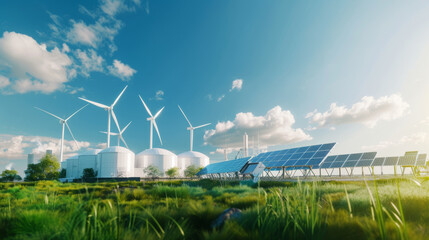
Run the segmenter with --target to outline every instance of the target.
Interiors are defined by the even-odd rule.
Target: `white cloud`
[[[155,100],[159,100],[157,101],[163,100],[164,94],[165,93],[161,90],[159,90],[156,92],[155,99]]]
[[[365,96],[358,102],[354,104],[349,108],[345,106],[339,106],[335,103],[332,103],[328,111],[321,113],[316,110],[306,115],[306,118],[310,118],[310,123],[315,123],[318,127],[333,126],[350,123],[361,123],[369,127],[374,127],[378,121],[383,120],[388,121],[396,119],[404,115],[409,106],[402,98],[399,94],[393,94],[393,95],[381,97],[377,99],[371,96]]]
[[[393,147],[399,147],[409,143],[414,145],[423,143],[426,141],[427,135],[426,133],[416,133],[410,136],[404,136],[398,140],[394,141],[380,141],[378,144],[369,146],[362,146],[362,149],[366,151],[376,151],[385,149]]]
[[[225,94],[224,94],[220,96],[219,96],[216,101],[218,102],[222,101],[225,96]]]
[[[250,138],[259,136],[259,142],[261,147],[293,143],[312,139],[312,137],[299,128],[295,129],[293,127],[295,120],[293,114],[287,110],[282,110],[280,106],[276,106],[268,111],[265,116],[256,116],[249,112],[247,113],[238,113],[233,121],[217,122],[215,129],[207,130],[204,135],[205,144],[208,144],[219,147],[226,147],[231,148],[238,147],[242,147],[243,137],[244,133],[248,134]]]
[[[129,1],[121,0],[103,0],[102,3],[101,8],[103,12],[110,16],[114,16],[119,13],[121,12],[130,11],[135,11],[135,5],[139,6],[140,4],[140,0]],[[126,3],[128,2],[132,3],[130,4]]]
[[[9,78],[8,78],[4,76],[0,75],[0,89],[5,87],[9,85],[10,85],[10,81]]]
[[[136,72],[137,71],[133,69],[129,66],[125,64],[124,64],[118,60],[115,59],[112,66],[108,66],[110,73],[122,79],[123,80],[127,80],[133,76]]]
[[[19,93],[24,93],[32,91],[37,91],[45,93],[50,93],[63,88],[68,79],[67,67],[72,64],[70,58],[56,47],[49,52],[45,44],[39,44],[31,37],[26,35],[13,32],[4,32],[2,38],[0,38],[0,64],[11,70],[12,89]]]
[[[41,136],[30,136],[16,135],[0,134],[0,159],[25,159],[27,158],[26,154],[31,153],[37,154],[44,153],[48,150],[53,150],[54,153],[59,154],[60,146],[60,139],[56,138],[47,137]],[[74,143],[76,142],[69,140],[64,140],[64,153],[68,154],[76,152],[82,149],[86,149],[90,146],[89,142],[82,141],[78,141],[79,147]]]
[[[67,34],[67,40],[74,44],[79,43],[90,46],[96,48],[101,39],[93,25],[91,26],[86,25],[84,22],[74,22],[72,19],[72,27],[68,33]]]
[[[234,90],[234,89],[238,91],[240,91],[242,89],[243,81],[242,79],[237,79],[233,81],[232,84],[232,88],[229,90],[230,92]]]
[[[104,68],[103,67],[104,59],[100,56],[92,49],[85,51],[78,49],[75,53],[77,58],[79,59],[81,63],[80,67],[80,71],[84,76],[89,77],[91,71],[103,72]]]

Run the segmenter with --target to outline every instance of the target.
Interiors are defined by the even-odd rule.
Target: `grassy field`
[[[194,181],[97,183],[92,184],[74,183],[63,183],[48,181],[25,183],[1,183],[0,188],[0,239],[7,239],[343,239],[426,239],[429,234],[429,183],[423,178],[359,182],[300,182],[296,183],[278,182],[263,182],[255,186],[242,185],[238,182],[223,182],[206,180]],[[226,209],[232,207],[242,209],[242,217],[228,221],[221,228],[212,228],[213,221]]]

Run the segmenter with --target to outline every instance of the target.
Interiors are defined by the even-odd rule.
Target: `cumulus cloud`
[[[240,91],[242,89],[243,81],[242,79],[237,79],[233,81],[232,84],[232,89],[231,87],[230,92],[234,90]]]
[[[205,144],[209,144],[218,147],[242,147],[243,137],[244,133],[247,133],[251,137],[255,137],[259,136],[259,142],[261,147],[293,143],[312,139],[312,137],[299,128],[292,128],[295,121],[293,114],[287,110],[282,110],[281,106],[276,106],[268,111],[264,116],[256,116],[252,113],[249,112],[245,113],[238,113],[233,121],[217,122],[215,129],[207,130],[204,135]]]
[[[345,106],[339,106],[335,103],[332,103],[329,110],[323,113],[316,110],[307,114],[306,116],[312,124],[316,124],[318,127],[333,126],[350,123],[361,123],[369,127],[374,127],[377,123],[379,121],[383,120],[388,121],[396,119],[404,115],[409,107],[408,103],[403,100],[401,96],[397,94],[393,94],[393,95],[381,97],[377,99],[371,96],[365,96],[358,102],[354,104],[349,108]]]
[[[62,52],[56,47],[49,51],[46,45],[37,43],[32,37],[23,34],[12,32],[4,32],[2,38],[0,38],[0,64],[11,71],[11,83],[4,81],[4,84],[11,85],[14,91],[20,93],[24,93],[32,91],[38,91],[44,93],[50,93],[63,88],[68,79],[68,67],[73,63],[66,54]]]
[[[135,11],[135,6],[139,6],[140,4],[140,0],[127,1],[123,0],[103,0],[102,3],[101,8],[103,12],[110,16],[114,16],[119,13],[122,12],[131,11]]]
[[[44,153],[48,150],[53,150],[53,152],[59,154],[60,146],[60,139],[42,136],[32,136],[16,135],[0,134],[0,159],[25,159],[27,158],[26,154],[30,153],[39,154]],[[66,140],[64,142],[64,154],[73,153],[86,148],[90,147],[90,143],[85,141],[79,141],[77,146],[74,141]]]
[[[362,149],[366,151],[375,151],[385,149],[391,147],[397,147],[406,144],[410,143],[415,144],[420,144],[425,142],[427,137],[427,133],[415,133],[415,134],[408,136],[404,136],[398,140],[394,141],[380,141],[378,144],[374,145],[370,145],[362,146]]]
[[[72,27],[68,33],[67,34],[67,39],[72,43],[77,44],[75,43],[80,43],[86,45],[88,45],[95,48],[97,47],[98,42],[102,41],[101,40],[97,34],[95,29],[94,26],[89,26],[87,25],[83,22],[75,22],[73,21]]]
[[[80,71],[84,76],[89,77],[90,73],[94,71],[101,72],[104,70],[103,66],[104,60],[101,56],[97,55],[97,53],[92,49],[85,51],[78,49],[76,52],[76,56],[79,60],[81,62],[80,67]]]
[[[123,80],[127,80],[133,76],[136,72],[137,71],[133,69],[129,66],[125,64],[124,64],[118,60],[114,59],[113,64],[114,65],[108,66],[110,73],[122,79]]]

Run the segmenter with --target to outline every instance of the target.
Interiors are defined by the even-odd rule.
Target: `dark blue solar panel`
[[[330,156],[326,158],[324,162],[320,165],[320,168],[331,168],[352,167],[356,167],[371,166],[375,156],[376,156],[376,152],[368,152],[366,153],[362,153],[346,154]]]
[[[208,165],[199,172],[198,171],[197,175],[211,174],[222,173],[237,172],[241,170],[251,157],[245,157],[247,158],[243,158],[234,160],[225,161],[211,164]]]

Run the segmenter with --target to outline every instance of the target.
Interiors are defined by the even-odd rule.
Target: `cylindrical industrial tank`
[[[78,161],[78,177],[82,177],[84,169],[89,168],[90,168],[94,169],[94,173],[98,171],[97,166],[97,159],[98,153],[102,150],[100,149],[93,149],[82,153],[83,154],[79,154]]]
[[[78,162],[78,156],[80,155],[74,155],[66,160],[66,178],[68,178],[72,179],[77,178]]]
[[[123,147],[117,146],[113,146],[115,147],[110,147],[103,150],[98,153],[97,160],[98,177],[104,178],[117,177],[134,177],[134,166],[135,154],[131,151]]]
[[[136,155],[135,168],[135,177],[146,177],[144,173],[144,169],[151,165],[157,167],[160,171],[162,176],[164,176],[167,170],[174,167],[178,167],[177,160],[177,156],[172,152],[165,149],[157,148],[151,148],[153,149],[148,149]]]
[[[189,152],[185,152],[178,155],[178,166],[180,170],[181,175],[184,175],[184,171],[188,166],[193,165],[197,167],[204,167],[208,165],[209,163],[209,157],[202,153],[193,151],[187,151]]]

